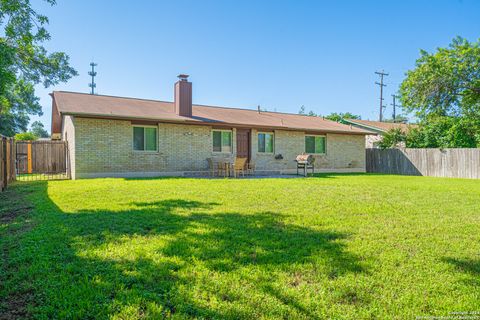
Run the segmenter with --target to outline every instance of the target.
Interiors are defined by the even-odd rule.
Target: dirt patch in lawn
[[[28,318],[29,315],[26,309],[26,307],[31,299],[32,295],[30,294],[15,294],[10,296],[6,299],[5,303],[2,307],[0,315],[0,320],[6,320],[21,319]]]
[[[28,317],[27,306],[32,299],[33,295],[27,290],[18,290],[18,288],[12,288],[10,279],[16,270],[15,264],[11,262],[11,253],[18,245],[18,240],[21,235],[32,228],[29,214],[34,206],[25,198],[26,194],[13,187],[0,194],[0,239],[1,258],[0,265],[0,289],[3,293],[0,297],[2,301],[0,304],[0,320],[26,318]]]
[[[0,224],[9,224],[18,217],[23,216],[29,212],[33,207],[33,205],[26,201],[25,196],[21,194],[15,190],[7,189],[6,191],[0,194],[0,203],[2,203],[0,210]]]

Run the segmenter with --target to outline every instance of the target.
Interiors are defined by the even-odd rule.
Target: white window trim
[[[317,137],[321,137],[325,138],[325,152],[320,153],[314,152],[315,153],[310,153],[308,154],[321,155],[326,155],[327,153],[327,137],[326,135],[310,134],[305,134],[305,137],[309,136]],[[304,149],[306,153],[306,147],[305,138],[304,139]]]
[[[233,143],[234,137],[233,130],[223,129],[212,129],[211,132],[212,144],[211,142],[212,149],[212,153],[219,154],[232,154],[233,152]],[[213,133],[216,132],[230,132],[231,134],[231,144],[230,146],[231,150],[229,151],[222,151],[224,150],[218,151],[214,151],[213,148]],[[223,148],[222,142],[220,146],[222,150]]]
[[[262,131],[258,131],[257,134],[257,153],[268,155],[271,155],[275,153],[275,132]],[[272,152],[268,152],[264,151],[265,152],[259,151],[258,150],[258,135],[260,134],[271,134],[273,136],[273,140],[272,142],[273,146],[273,150]]]
[[[158,153],[159,151],[159,131],[158,126],[150,125],[132,125],[132,148],[134,152],[139,153]],[[156,130],[156,150],[136,150],[135,151],[133,142],[134,136],[134,132],[133,128],[135,127],[146,128],[155,128]],[[144,132],[144,149],[145,147],[145,141],[146,143],[145,134],[145,129]]]

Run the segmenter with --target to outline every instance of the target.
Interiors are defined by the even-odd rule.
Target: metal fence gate
[[[17,180],[23,181],[40,180],[69,179],[68,160],[68,146],[66,142],[62,141],[53,141],[48,140],[44,141],[16,141],[16,162]]]

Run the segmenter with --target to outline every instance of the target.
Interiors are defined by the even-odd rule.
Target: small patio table
[[[230,176],[231,168],[232,165],[230,161],[226,160],[220,160],[218,163],[218,167],[223,171],[223,175],[224,177],[228,177]]]

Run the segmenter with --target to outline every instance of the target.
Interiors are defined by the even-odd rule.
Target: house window
[[[273,153],[274,151],[274,134],[272,133],[258,133],[258,152],[261,153]]]
[[[139,126],[133,126],[133,149],[136,151],[157,151],[157,127]]]
[[[213,152],[230,153],[232,152],[232,131],[230,130],[213,130],[212,132],[213,148]]]
[[[325,154],[326,152],[326,137],[324,136],[318,136],[308,135],[306,136],[305,137],[305,152],[308,154]]]

